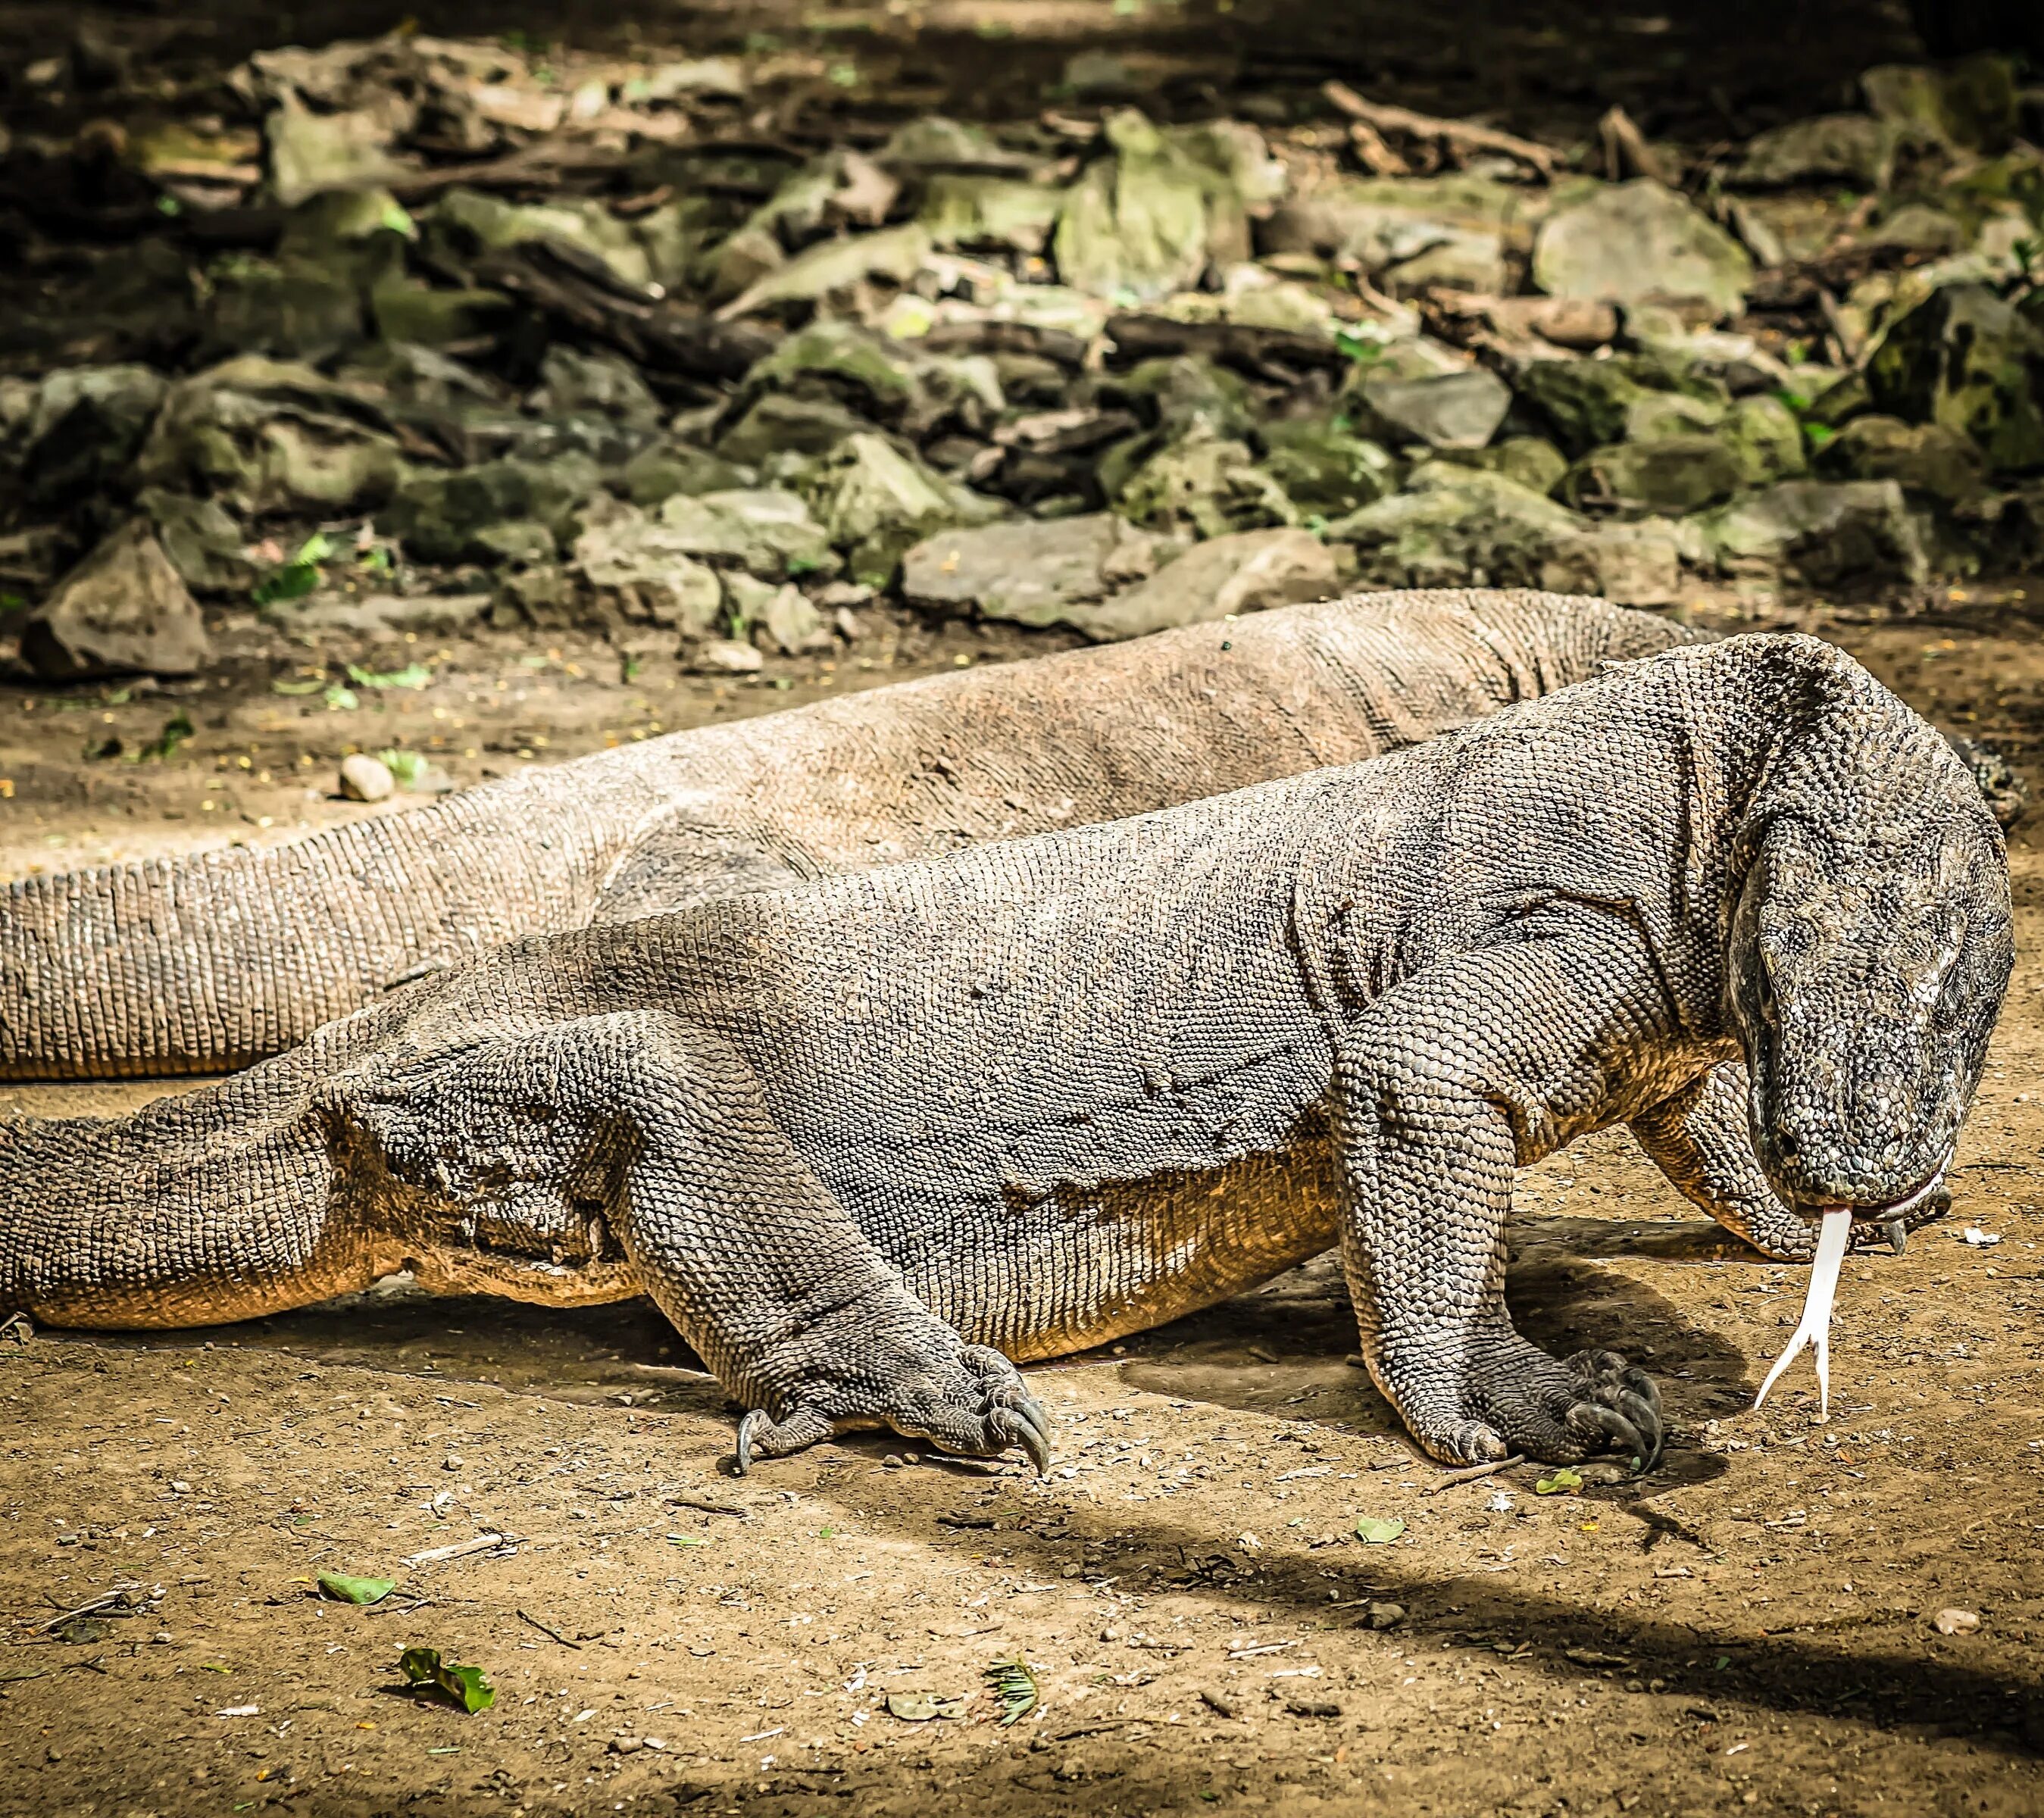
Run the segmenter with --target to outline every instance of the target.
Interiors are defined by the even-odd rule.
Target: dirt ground
[[[0,1814],[1066,1812],[2034,1813],[2044,1808],[2044,1398],[2039,1398],[2044,1123],[2043,816],[2012,839],[2022,959],[1943,1225],[1848,1266],[1834,1336],[1835,1409],[1822,1424],[1807,1362],[1759,1416],[1750,1394],[1796,1318],[1800,1274],[1742,1253],[1688,1209],[1620,1136],[1583,1145],[1525,1177],[1509,1292],[1523,1328],[1553,1351],[1610,1344],[1657,1373],[1677,1427],[1667,1464],[1651,1478],[1539,1495],[1533,1468],[1459,1486],[1413,1455],[1360,1370],[1339,1273],[1328,1259],[1157,1334],[1031,1373],[1059,1422],[1052,1475],[927,1459],[878,1436],[727,1478],[733,1411],[645,1304],[570,1313],[417,1296],[399,1284],[288,1316],[210,1332],[0,1341]],[[936,636],[876,616],[857,653],[772,689],[620,670],[604,650],[471,645],[413,651],[435,678],[347,713],[270,692],[275,661],[252,656],[187,702],[195,736],[163,762],[84,759],[89,742],[153,736],[167,699],[0,696],[0,871],[282,835],[347,811],[324,797],[347,744],[430,748],[455,778],[1014,651],[966,632]],[[1818,621],[1926,711],[2005,745],[2036,786],[2044,718],[2037,586],[1955,595],[1923,617]],[[476,1716],[404,1695],[398,1655],[415,1645],[484,1670],[497,1702]],[[110,1108],[151,1087],[12,1090],[0,1110]],[[1019,1658],[1040,1688],[1038,1708],[1003,1727],[986,1672]],[[397,1591],[367,1609],[314,1595],[321,1571],[394,1578]],[[125,1585],[138,1612],[52,1620]],[[1404,1522],[1396,1539],[1366,1543],[1360,1519]]]

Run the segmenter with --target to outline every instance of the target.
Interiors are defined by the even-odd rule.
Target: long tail
[[[346,1182],[311,1093],[309,1058],[302,1053],[274,1061],[224,1084],[160,1101],[121,1117],[11,1120],[0,1124],[0,1313],[23,1310],[42,1324],[105,1328],[179,1327],[254,1317],[367,1286],[398,1262],[378,1252],[369,1221],[349,1214]]]
[[[229,851],[27,880],[0,894],[0,1078],[64,1078],[224,1071],[284,1051],[405,981],[516,938],[678,908],[700,897],[821,871],[1153,809],[1327,764],[1352,761],[1438,733],[1511,701],[1583,680],[1606,660],[1650,653],[1689,635],[1664,621],[1594,602],[1526,594],[1414,593],[1363,597],[1162,634],[1124,644],[909,683],[745,723],[678,733],[487,785],[437,806],[358,823],[278,848]]]

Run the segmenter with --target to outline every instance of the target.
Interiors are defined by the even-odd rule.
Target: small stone
[[[1365,1614],[1366,1624],[1372,1630],[1385,1631],[1397,1627],[1405,1620],[1408,1614],[1405,1607],[1393,1601],[1372,1601],[1368,1605]]]
[[[1952,1635],[1977,1632],[1981,1626],[1981,1617],[1976,1612],[1954,1607],[1948,1607],[1938,1610],[1931,1618],[1932,1626],[1942,1635]]]
[[[755,646],[728,640],[718,640],[706,643],[690,653],[688,667],[697,674],[740,675],[758,673],[764,667],[763,655]]]
[[[379,759],[366,753],[354,753],[344,759],[339,769],[340,794],[347,799],[367,804],[390,798],[396,786],[391,771]]]

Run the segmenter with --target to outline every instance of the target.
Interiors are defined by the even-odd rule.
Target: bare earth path
[[[1655,1478],[1541,1497],[1530,1470],[1438,1491],[1358,1370],[1339,1279],[1327,1263],[1120,1350],[1032,1373],[1061,1424],[1051,1478],[889,1459],[882,1441],[826,1447],[736,1483],[716,1474],[730,1430],[719,1391],[686,1377],[672,1334],[638,1304],[573,1315],[384,1291],[255,1326],[125,1340],[55,1335],[0,1346],[0,1605],[16,1622],[0,1647],[0,1813],[1203,1812],[2031,1814],[2044,1805],[2044,849],[2027,824],[2012,842],[2022,957],[1946,1227],[1920,1233],[1906,1256],[1849,1263],[1835,1335],[1834,1420],[1819,1426],[1807,1367],[1756,1417],[1750,1395],[1800,1304],[1799,1274],[1734,1251],[1620,1139],[1573,1151],[1527,1178],[1511,1294],[1530,1336],[1551,1348],[1611,1343],[1644,1354],[1667,1390],[1679,1437]],[[1830,628],[1919,706],[2006,741],[2029,771],[2044,717],[2044,655],[2027,622]],[[485,1668],[498,1699],[474,1717],[396,1696],[398,1652],[415,1644]],[[1019,1655],[1036,1671],[1042,1708],[1001,1728],[981,1675]],[[163,1589],[145,1612],[37,1635],[29,1628],[128,1583]],[[313,1600],[306,1581],[331,1570],[397,1578],[400,1590],[375,1611]],[[132,1101],[137,1088],[13,1093],[22,1108]],[[573,736],[601,742],[605,715],[556,671]],[[516,1535],[516,1551],[402,1564],[487,1532]],[[909,1693],[968,1699],[959,1716],[911,1722]],[[1941,1635],[1931,1620],[1947,1608],[1977,1615],[1977,1630]],[[1404,1520],[1387,1544],[1358,1538],[1358,1517]]]

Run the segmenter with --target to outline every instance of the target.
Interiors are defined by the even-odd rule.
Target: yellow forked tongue
[[[1828,1328],[1842,1263],[1850,1241],[1853,1221],[1851,1209],[1840,1206],[1824,1213],[1800,1320],[1784,1351],[1765,1378],[1755,1400],[1756,1410],[1805,1343],[1814,1345],[1822,1416],[1828,1414]]]

